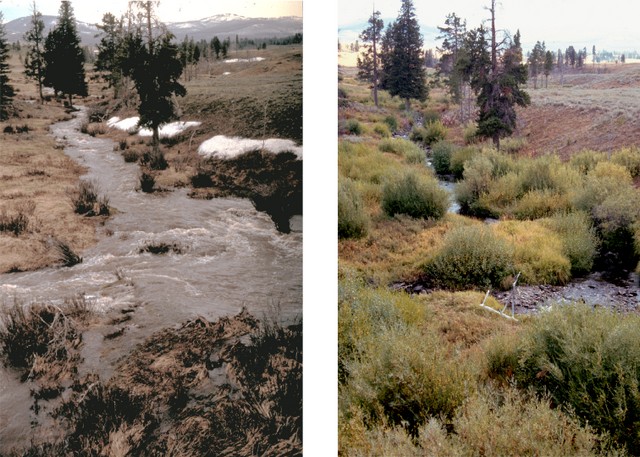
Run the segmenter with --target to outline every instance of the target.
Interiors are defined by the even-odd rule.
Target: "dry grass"
[[[25,133],[0,133],[2,149],[0,156],[0,207],[10,213],[18,208],[32,205],[28,231],[17,236],[0,231],[0,272],[38,269],[58,262],[58,256],[48,239],[66,239],[75,251],[82,251],[95,242],[95,223],[75,214],[66,195],[67,188],[75,187],[84,169],[63,154],[63,149],[48,132],[48,125],[69,117],[60,103],[50,102],[40,105],[36,100],[36,85],[25,79],[17,54],[11,57],[11,82],[19,92],[14,101],[18,116],[0,123],[0,132],[8,126],[21,127],[27,124],[29,131]],[[95,94],[96,86],[91,87]]]
[[[640,65],[636,64],[609,66],[607,73],[589,73],[589,67],[584,74],[565,75],[563,87],[559,85],[558,77],[551,78],[548,89],[529,90],[532,101],[531,107],[518,110],[518,134],[527,138],[528,143],[523,149],[525,153],[534,154],[550,151],[555,151],[565,158],[584,149],[591,149],[601,151],[609,151],[638,144],[640,140]]]

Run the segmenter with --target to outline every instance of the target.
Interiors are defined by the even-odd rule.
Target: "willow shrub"
[[[447,175],[451,173],[451,157],[454,150],[455,149],[453,144],[446,141],[439,141],[433,145],[431,153],[433,167],[436,173],[440,175]]]
[[[432,417],[440,417],[446,420],[453,417],[457,408],[463,403],[471,383],[471,374],[465,365],[454,358],[448,357],[439,337],[431,332],[423,333],[413,327],[398,331],[383,331],[371,336],[369,350],[350,364],[348,384],[343,388],[343,394],[350,403],[358,405],[365,418],[365,422],[372,425],[386,423],[396,426],[401,426],[412,436],[418,436],[418,429]]]
[[[487,349],[488,375],[497,379],[513,378],[521,388],[532,388],[541,395],[549,395],[552,402],[565,410],[572,411],[581,421],[598,431],[608,433],[616,443],[626,446],[631,455],[640,454],[640,340],[636,332],[640,325],[640,316],[621,314],[602,308],[592,308],[583,304],[556,307],[535,317],[510,347],[489,345]]]
[[[437,287],[454,290],[460,290],[472,287],[480,288],[501,287],[505,278],[513,273],[514,254],[513,249],[503,238],[495,235],[489,227],[472,225],[454,229],[446,235],[442,248],[423,265],[423,271],[430,283]]]
[[[382,198],[382,207],[387,215],[392,216],[399,214],[404,214],[414,218],[437,219],[443,217],[447,210],[449,204],[448,195],[438,184],[434,178],[426,174],[420,174],[411,170],[399,173],[391,177],[383,187]]]
[[[373,131],[378,135],[383,138],[388,138],[391,136],[391,132],[387,124],[381,123],[376,123],[373,128]]]
[[[577,276],[585,274],[591,271],[596,255],[598,251],[599,241],[594,228],[588,215],[583,212],[570,212],[566,213],[559,213],[548,219],[541,222],[559,235],[562,242],[562,252],[569,260],[571,264],[571,272],[573,276]]]
[[[640,149],[636,147],[632,147],[628,148],[624,148],[617,151],[612,155],[611,160],[615,163],[624,166],[630,173],[633,178],[640,176]]]
[[[407,163],[414,164],[425,162],[425,151],[411,141],[400,138],[388,138],[381,141],[378,146],[378,149],[383,152],[390,152],[402,156]]]
[[[425,123],[425,127],[421,127],[417,126],[412,129],[410,136],[411,141],[423,144],[425,146],[430,146],[439,141],[446,139],[448,130],[440,120]]]
[[[450,162],[450,171],[457,180],[462,179],[466,163],[478,152],[478,148],[470,147],[465,147],[461,148],[458,148],[453,151],[451,155]]]
[[[354,182],[348,178],[344,178],[339,181],[338,198],[338,234],[339,238],[360,238],[367,235],[369,224],[369,218],[363,203],[362,199]]]
[[[510,242],[513,248],[513,257],[514,272],[521,272],[521,282],[527,284],[563,284],[571,279],[571,264],[568,258],[562,252],[563,245],[560,236],[537,221],[503,221],[493,226],[495,233],[503,237]]]

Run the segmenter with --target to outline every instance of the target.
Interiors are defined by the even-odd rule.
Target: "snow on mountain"
[[[205,39],[209,40],[216,36],[222,39],[229,37],[234,39],[236,35],[243,38],[260,38],[285,37],[302,32],[302,17],[262,18],[249,18],[233,14],[220,14],[193,21],[166,23],[167,27],[176,37],[180,42],[186,35],[195,40]],[[30,17],[22,17],[6,23],[5,28],[9,42],[24,41],[24,35],[30,27]],[[83,45],[96,45],[99,41],[99,30],[95,24],[77,21],[77,28]],[[54,27],[57,20],[57,16],[42,16],[45,26],[45,35]]]

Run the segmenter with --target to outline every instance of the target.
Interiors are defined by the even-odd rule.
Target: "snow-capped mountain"
[[[7,36],[8,42],[12,43],[18,41],[24,42],[24,35],[31,26],[31,17],[22,17],[9,22],[5,24],[5,28]],[[80,21],[76,21],[77,29],[81,40],[83,44],[93,44],[99,41],[94,37],[99,31],[95,25]],[[57,16],[47,16],[43,15],[42,19],[45,25],[44,30],[45,37],[50,30],[54,28],[57,22]]]
[[[194,21],[167,23],[167,27],[176,37],[180,42],[186,35],[195,40],[205,39],[209,40],[216,36],[222,39],[229,37],[233,40],[237,34],[240,38],[266,38],[290,36],[302,32],[302,17],[262,18],[249,18],[232,14],[221,14]],[[24,17],[5,23],[8,42],[24,41],[24,35],[30,27],[30,17]],[[77,28],[83,45],[94,45],[100,40],[95,36],[99,34],[99,29],[93,24],[77,21]],[[57,20],[57,16],[42,16],[45,26],[45,35],[54,27]]]

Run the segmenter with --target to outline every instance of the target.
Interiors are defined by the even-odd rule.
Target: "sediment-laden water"
[[[83,262],[70,268],[58,267],[31,272],[0,275],[0,308],[37,301],[58,302],[82,295],[98,313],[116,309],[132,309],[132,319],[126,323],[121,337],[106,340],[101,329],[84,334],[83,371],[96,371],[103,379],[109,376],[116,361],[157,330],[176,325],[196,316],[212,319],[239,312],[244,306],[257,317],[272,316],[284,323],[291,322],[302,315],[302,248],[301,217],[292,219],[292,234],[278,233],[269,215],[256,211],[249,200],[231,198],[207,200],[188,199],[186,190],[149,194],[137,191],[139,166],[125,163],[119,153],[113,151],[113,141],[106,139],[94,138],[78,132],[85,112],[81,111],[78,117],[52,126],[52,134],[65,144],[65,153],[90,170],[83,178],[94,181],[116,211],[100,230],[100,240],[96,246],[82,253]],[[31,418],[28,387],[18,381],[15,374],[0,366],[0,452],[28,439]],[[173,246],[169,253],[158,255],[145,252],[145,246],[163,244]]]

